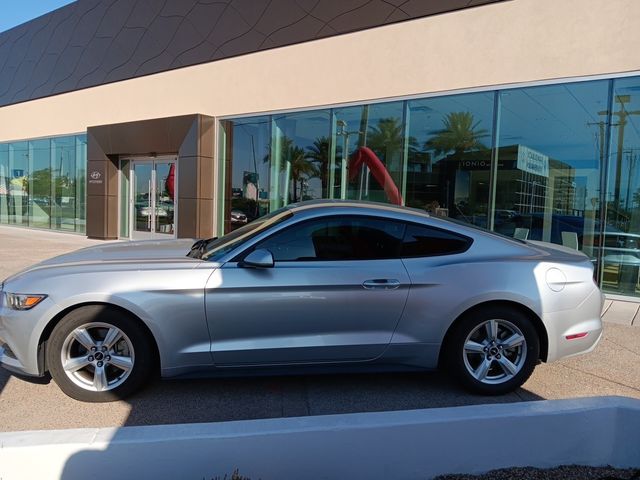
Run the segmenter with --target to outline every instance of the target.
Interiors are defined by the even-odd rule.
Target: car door
[[[247,268],[237,258],[218,269],[209,280],[206,292],[206,312],[212,339],[212,356],[217,366],[357,361],[369,360],[381,355],[389,343],[403,310],[409,292],[409,279],[406,269],[397,255],[404,230],[404,224],[374,217],[342,216],[301,221],[274,234],[245,251],[244,255],[258,249],[266,249],[272,253],[275,261],[273,268]]]

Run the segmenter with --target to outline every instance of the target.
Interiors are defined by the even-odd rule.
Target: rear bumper
[[[544,314],[543,321],[547,329],[549,344],[548,353],[546,361],[550,362],[565,358],[590,352],[595,349],[602,336],[603,328],[601,317],[602,308],[604,303],[604,296],[596,286],[588,296],[577,308]]]

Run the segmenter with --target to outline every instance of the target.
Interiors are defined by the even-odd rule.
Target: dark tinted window
[[[318,219],[293,226],[268,238],[255,247],[269,250],[273,253],[275,261],[366,260],[397,258],[405,226],[401,223],[366,217],[344,217],[336,218]]]
[[[438,229],[412,224],[408,224],[406,230],[402,246],[401,257],[421,257],[442,255],[460,253],[468,249],[471,243],[470,239],[454,233]]]

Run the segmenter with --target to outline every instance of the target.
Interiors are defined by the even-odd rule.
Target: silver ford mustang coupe
[[[50,375],[67,395],[83,401],[100,402],[122,398],[136,391],[157,372],[166,377],[203,372],[231,375],[446,368],[464,387],[480,394],[502,394],[523,385],[539,361],[548,362],[593,350],[602,334],[601,312],[603,297],[593,279],[593,265],[584,254],[559,246],[509,238],[402,207],[347,201],[318,201],[292,205],[248,224],[219,239],[121,242],[92,247],[47,260],[5,280],[0,287],[0,363],[11,371],[30,376]]]

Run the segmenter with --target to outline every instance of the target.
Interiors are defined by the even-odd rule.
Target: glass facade
[[[219,140],[225,201],[221,230],[227,232],[288,203],[317,198],[356,199],[402,204],[484,227],[506,235],[561,244],[584,251],[594,262],[597,278],[605,292],[627,296],[640,296],[640,162],[640,77],[623,78],[515,88],[250,117],[222,120]]]
[[[600,128],[608,132],[610,139],[607,151],[607,174],[604,182],[605,188],[606,221],[596,244],[601,253],[601,280],[604,291],[631,296],[640,296],[638,281],[638,274],[640,263],[638,252],[640,248],[640,181],[638,157],[640,153],[640,77],[621,78],[613,81],[611,99],[605,110],[600,111],[598,121],[606,124]]]
[[[0,224],[6,224],[83,233],[85,232],[86,178],[87,152],[85,135],[67,136],[0,144]]]

